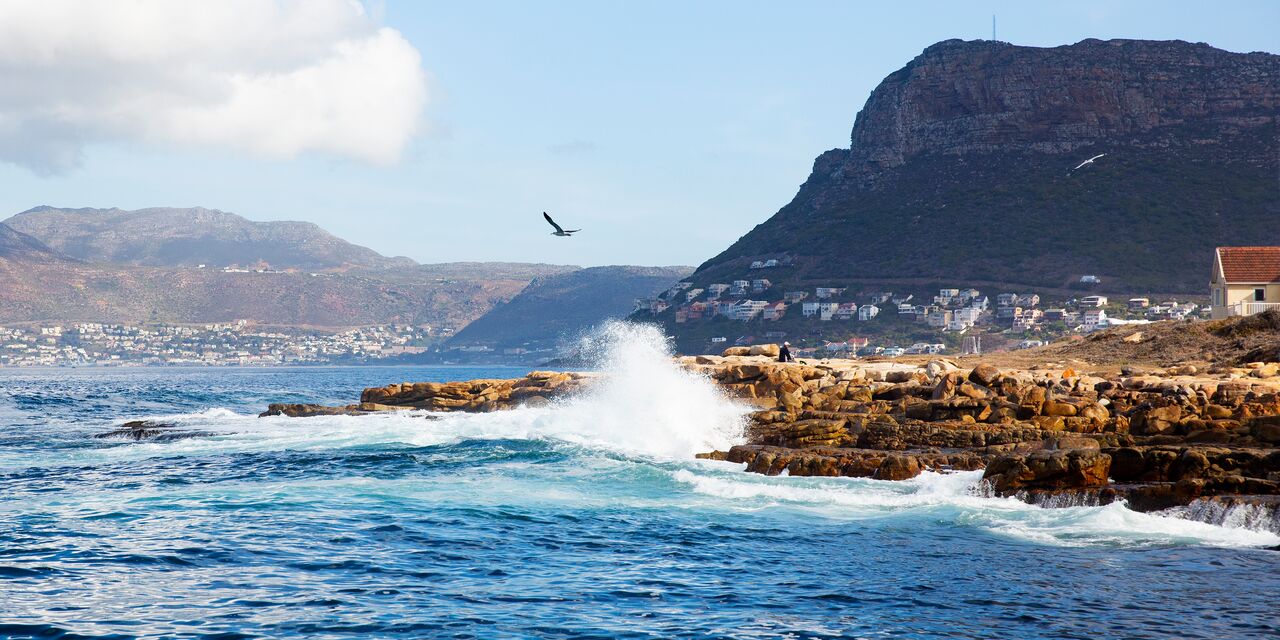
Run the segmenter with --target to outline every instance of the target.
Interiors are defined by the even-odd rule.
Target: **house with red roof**
[[[1259,313],[1271,308],[1280,308],[1280,246],[1259,246],[1255,247],[1218,247],[1216,251],[1210,285],[1213,319]]]

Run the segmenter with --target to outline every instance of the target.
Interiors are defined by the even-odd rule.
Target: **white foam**
[[[1201,544],[1217,546],[1269,546],[1280,543],[1280,535],[1264,530],[1221,526],[1162,515],[1133,512],[1120,503],[1097,507],[1044,508],[1012,498],[984,498],[977,489],[983,472],[938,473],[926,472],[913,479],[899,482],[842,478],[798,478],[770,477],[739,473],[739,466],[722,465],[719,469],[708,467],[674,470],[672,477],[698,493],[749,511],[783,506],[834,519],[856,519],[913,514],[946,520],[1020,540],[1061,546],[1098,545],[1142,546],[1168,544]]]

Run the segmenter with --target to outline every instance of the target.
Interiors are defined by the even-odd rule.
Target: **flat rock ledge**
[[[417,410],[435,412],[485,412],[510,409],[520,406],[542,406],[553,399],[579,392],[597,375],[591,373],[536,371],[517,379],[483,379],[438,383],[430,382],[402,383],[364,389],[359,403],[340,406],[274,403],[260,417],[279,415],[294,417],[306,417],[328,415],[358,415],[391,411]]]
[[[1236,370],[1200,373],[1192,369],[1095,375],[1056,364],[1006,371],[986,363],[964,368],[945,358],[918,365],[833,359],[810,363],[778,363],[768,348],[738,348],[724,356],[676,357],[677,364],[710,377],[731,396],[753,407],[742,445],[698,456],[745,464],[747,471],[771,475],[866,477],[902,481],[926,471],[984,471],[984,490],[996,496],[1012,496],[1045,505],[1103,504],[1120,499],[1143,511],[1200,505],[1255,504],[1275,511],[1280,493],[1280,376],[1242,374]],[[273,403],[263,415],[309,416],[410,410],[483,412],[541,405],[584,390],[599,374],[539,371],[520,378],[438,383],[403,383],[364,390],[359,403],[337,407]]]

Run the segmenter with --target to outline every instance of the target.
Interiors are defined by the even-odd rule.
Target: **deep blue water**
[[[1128,512],[1121,506],[1051,510],[974,494],[975,474],[933,475],[899,483],[847,479],[769,478],[743,473],[736,465],[691,460],[703,445],[724,445],[725,406],[696,383],[651,362],[630,365],[627,383],[555,407],[433,420],[409,414],[295,419],[254,417],[271,401],[349,403],[363,387],[391,382],[516,376],[524,371],[492,368],[176,369],[0,371],[0,636],[84,638],[179,637],[738,638],[951,637],[968,638],[1259,638],[1280,636],[1280,553],[1263,548],[1280,543],[1276,534]],[[90,438],[128,419],[164,419],[213,435],[162,443]]]

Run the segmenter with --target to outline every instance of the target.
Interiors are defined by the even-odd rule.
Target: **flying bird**
[[[1070,175],[1081,168],[1092,163],[1096,160],[1106,155],[1105,152],[1097,155],[1086,160],[1069,171],[1068,175]]]
[[[553,226],[555,230],[552,235],[564,237],[570,236],[574,233],[581,231],[581,229],[569,230],[565,230],[558,224],[544,211],[543,215],[547,222]]]

